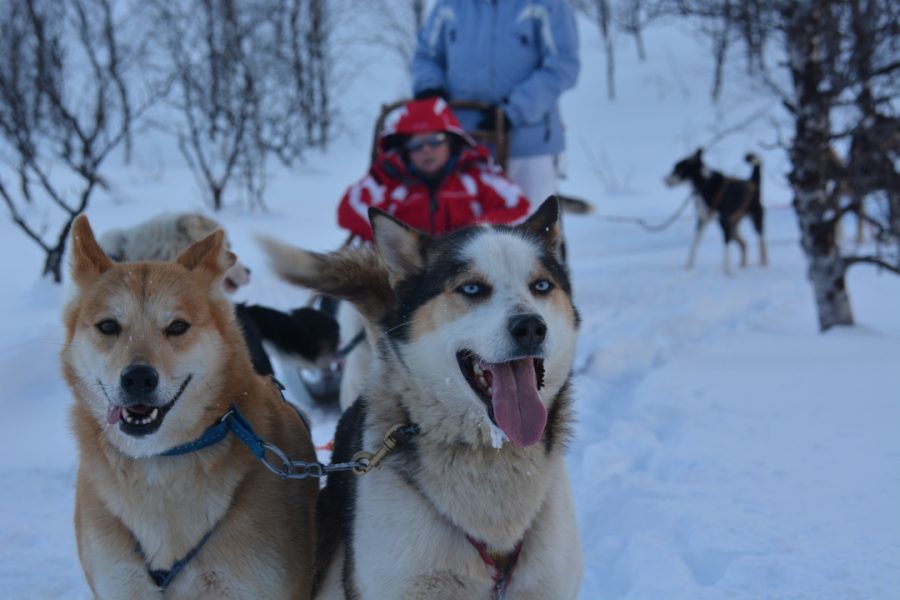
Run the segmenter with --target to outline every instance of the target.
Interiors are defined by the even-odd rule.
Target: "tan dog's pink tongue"
[[[539,398],[533,358],[526,358],[506,363],[488,365],[492,374],[493,395],[492,400],[495,421],[514,445],[524,448],[532,445],[540,440],[547,420],[546,410]]]
[[[108,424],[116,424],[120,420],[122,412],[122,408],[119,406],[115,406],[111,405],[108,407],[107,420]]]

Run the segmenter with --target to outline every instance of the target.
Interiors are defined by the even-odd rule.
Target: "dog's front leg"
[[[768,266],[769,261],[768,258],[767,247],[764,239],[760,234],[759,241],[759,248],[760,262],[760,266],[764,267]]]
[[[163,598],[163,593],[150,577],[148,569],[136,547],[136,540],[117,518],[106,509],[98,495],[87,485],[80,481],[77,492],[75,519],[78,550],[82,566],[94,597],[99,600],[124,598],[146,600],[159,600]]]
[[[745,241],[738,230],[736,225],[733,225],[732,228],[733,235],[733,239],[738,243],[741,255],[740,262],[740,268],[747,268],[747,246]]]
[[[686,269],[690,269],[693,267],[696,253],[701,240],[704,229],[711,219],[711,215],[707,214],[699,214],[697,222],[694,237],[686,265]]]

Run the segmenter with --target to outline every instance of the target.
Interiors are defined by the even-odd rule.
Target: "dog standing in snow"
[[[723,269],[726,274],[731,272],[729,245],[732,240],[737,242],[741,251],[740,267],[747,267],[747,252],[746,243],[738,229],[739,222],[746,216],[750,217],[759,240],[760,265],[765,267],[768,263],[767,249],[764,238],[764,213],[760,198],[761,180],[761,167],[759,158],[754,154],[747,154],[745,160],[753,166],[751,177],[746,180],[729,177],[706,167],[702,160],[702,149],[698,149],[694,154],[677,162],[670,175],[665,178],[666,184],[670,187],[689,182],[697,197],[697,224],[686,267],[692,268],[703,231],[711,219],[717,217],[722,231],[724,242]]]

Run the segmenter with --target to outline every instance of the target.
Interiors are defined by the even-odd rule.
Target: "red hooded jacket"
[[[487,149],[479,145],[462,129],[446,102],[438,97],[408,103],[394,126],[383,131],[379,138],[380,154],[364,178],[347,190],[338,207],[338,225],[365,240],[372,241],[372,232],[367,213],[369,206],[377,206],[410,226],[434,235],[444,234],[463,227],[483,222],[499,224],[513,222],[528,214],[529,203],[517,185],[505,177],[493,162]],[[455,145],[462,149],[450,157],[442,178],[428,180],[418,175],[403,156],[401,142],[406,136],[439,131],[447,132],[458,139]]]

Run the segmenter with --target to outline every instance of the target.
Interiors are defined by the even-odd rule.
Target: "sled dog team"
[[[306,421],[282,396],[274,380],[255,372],[234,308],[225,294],[236,261],[219,229],[166,262],[114,262],[101,247],[83,215],[73,225],[71,272],[76,291],[65,310],[66,342],[61,354],[64,376],[75,398],[71,415],[80,452],[75,517],[79,556],[91,590],[97,598],[575,599],[583,570],[570,486],[563,457],[572,422],[569,382],[579,321],[562,252],[558,202],[551,198],[520,225],[478,225],[433,238],[374,208],[369,210],[376,246],[319,255],[262,238],[274,270],[284,279],[352,303],[375,334],[374,359],[360,396],[338,421],[331,466],[318,464]],[[327,485],[320,490],[318,477],[327,472]]]

